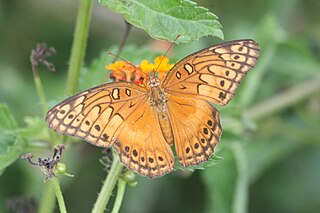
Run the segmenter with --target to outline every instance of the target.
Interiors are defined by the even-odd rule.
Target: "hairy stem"
[[[105,180],[102,188],[99,194],[95,204],[94,205],[94,209],[93,207],[92,213],[103,213],[105,209],[110,197],[113,190],[120,174],[123,168],[123,166],[120,162],[119,157],[116,155],[114,155],[114,160],[113,160],[111,168]]]
[[[87,42],[87,39],[89,30],[91,15],[92,10],[93,0],[80,0],[80,3],[78,12],[76,25],[74,33],[74,37],[72,47],[71,55],[69,63],[68,77],[67,82],[67,89],[66,87],[67,94],[74,94],[78,89],[79,82],[80,70],[83,64]]]

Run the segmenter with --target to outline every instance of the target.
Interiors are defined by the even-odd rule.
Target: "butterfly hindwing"
[[[184,166],[196,165],[207,160],[212,154],[216,145],[219,141],[222,132],[218,110],[206,101],[200,99],[196,99],[184,97],[170,96],[168,98],[168,108],[174,136],[174,143],[179,162]]]
[[[237,40],[210,47],[197,52],[186,57],[180,61],[171,69],[163,82],[162,86],[167,93],[173,94],[179,96],[187,96],[205,100],[222,105],[226,105],[233,97],[241,80],[244,76],[255,64],[260,51],[257,43],[252,40]]]
[[[108,83],[82,92],[71,97],[60,103],[47,112],[46,122],[50,128],[64,135],[71,135],[79,137],[97,146],[106,147],[111,146],[120,130],[123,123],[138,108],[145,102],[148,97],[144,88],[138,86],[130,83]]]
[[[170,145],[165,140],[160,128],[156,113],[150,105],[150,102],[146,102],[145,104],[135,111],[134,115],[130,116],[123,126],[122,130],[114,144],[114,146],[118,153],[121,161],[129,169],[135,171],[141,175],[151,177],[151,178],[161,176],[168,173],[173,170],[174,164],[174,157]]]

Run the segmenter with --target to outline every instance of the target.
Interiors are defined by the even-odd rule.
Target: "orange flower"
[[[134,73],[137,68],[129,63],[121,61],[116,61],[115,63],[107,65],[105,68],[113,72],[109,76],[117,81],[124,81],[131,82],[132,78],[132,73]]]
[[[151,63],[146,60],[142,60],[142,62],[137,66],[132,65],[129,61],[129,63],[121,61],[118,61],[112,64],[107,65],[106,68],[112,72],[110,76],[112,78],[116,81],[123,81],[132,82],[138,84],[143,84],[145,80],[144,76],[150,72],[157,72],[159,79],[161,80],[165,77],[166,73],[167,72],[175,65],[173,64],[168,64],[169,60],[167,57],[162,56],[158,56],[158,57],[154,59],[154,63]]]

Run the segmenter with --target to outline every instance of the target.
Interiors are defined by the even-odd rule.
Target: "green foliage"
[[[131,24],[146,31],[151,37],[158,39],[172,41],[176,38],[177,35],[182,35],[177,41],[177,43],[184,43],[196,40],[204,36],[212,35],[223,39],[223,34],[221,29],[221,25],[218,21],[218,18],[206,8],[198,6],[193,2],[188,0],[158,0],[154,1],[144,0],[123,1],[119,0],[99,0],[100,3],[115,12],[119,13]]]
[[[24,119],[24,121],[26,125],[26,127],[19,129],[19,131],[24,140],[29,141],[29,143],[33,143],[31,142],[37,140],[45,141],[49,141],[48,129],[47,128],[44,119],[40,117],[36,117],[26,116]]]
[[[223,160],[223,158],[215,155],[213,154],[208,160],[207,162],[204,162],[198,165],[195,165],[187,167],[183,167],[179,162],[177,156],[175,156],[175,165],[174,169],[177,170],[187,170],[192,171],[199,170],[203,170],[208,167],[210,167],[217,164],[221,161]]]
[[[4,170],[5,168],[9,166],[20,156],[22,152],[24,147],[24,143],[20,134],[16,131],[17,125],[7,106],[3,104],[0,104],[0,175]]]
[[[0,106],[0,129],[3,130],[13,130],[17,128],[17,125],[12,115],[9,110],[8,106],[1,103]]]

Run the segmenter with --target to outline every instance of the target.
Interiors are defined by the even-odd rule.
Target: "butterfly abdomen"
[[[155,111],[157,115],[157,119],[159,123],[162,134],[168,144],[173,144],[173,134],[172,129],[167,110],[167,99],[165,94],[161,88],[157,85],[158,86],[152,86],[150,89],[150,97],[151,105]]]
[[[159,124],[163,135],[166,141],[169,145],[172,145],[173,143],[174,138],[173,137],[172,127],[168,115],[169,117],[168,113],[163,111],[164,112],[161,112],[157,113]]]

